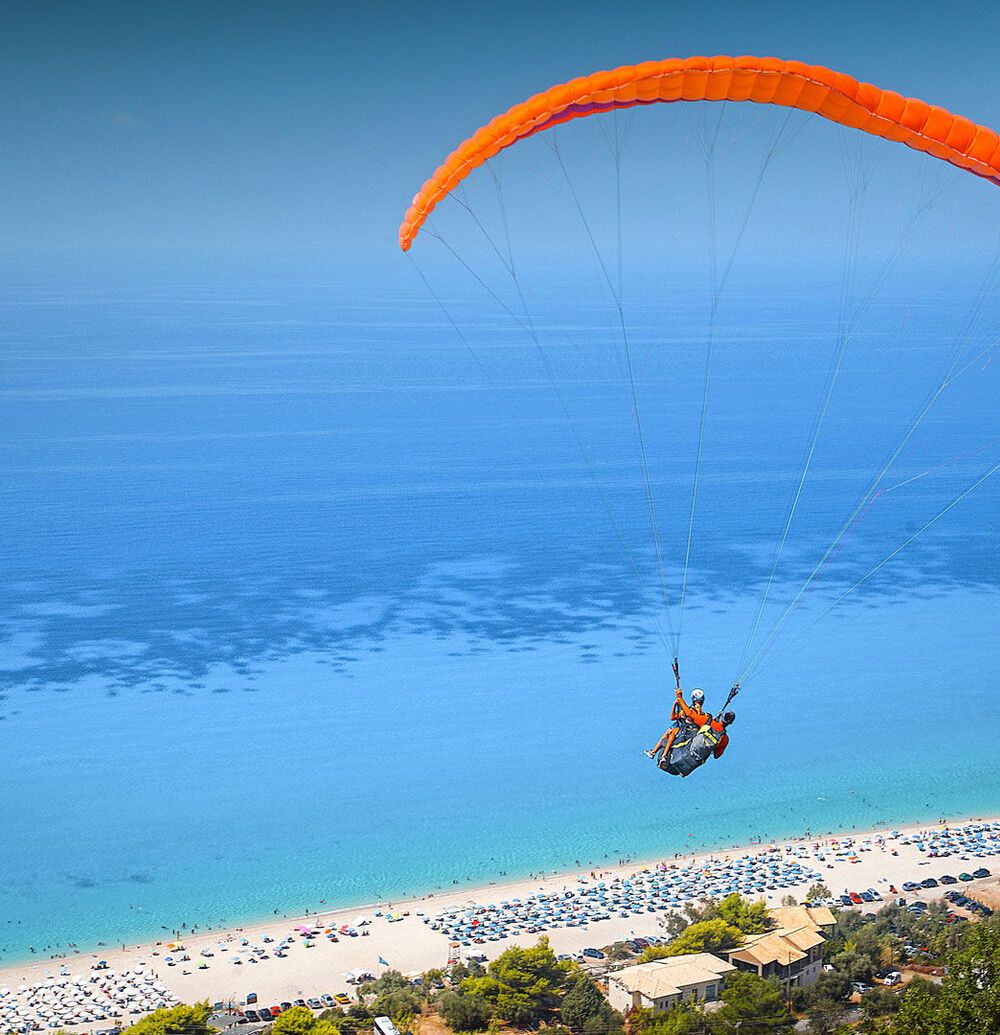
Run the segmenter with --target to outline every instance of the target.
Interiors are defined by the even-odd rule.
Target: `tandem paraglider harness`
[[[661,759],[658,764],[660,769],[672,775],[687,776],[706,762],[720,742],[724,732],[718,732],[712,728],[711,718],[700,729],[686,722],[681,724],[681,730],[667,757]]]
[[[676,703],[671,711],[671,717],[679,727],[679,732],[668,754],[663,754],[658,763],[658,767],[668,774],[686,777],[706,762],[718,746],[726,731],[716,731],[712,726],[713,718],[710,714],[704,725],[699,727],[688,721]],[[722,716],[730,703],[739,693],[739,683],[733,686],[718,715]],[[673,667],[678,687],[680,686],[678,662],[675,658]]]

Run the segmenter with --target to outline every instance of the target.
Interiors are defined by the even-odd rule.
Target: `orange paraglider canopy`
[[[569,120],[611,110],[661,102],[690,101],[748,101],[812,111],[828,120],[907,145],[1000,184],[1000,137],[995,131],[938,107],[879,88],[821,66],[772,58],[715,56],[660,60],[598,72],[560,84],[532,97],[491,120],[455,149],[418,192],[399,229],[399,241],[405,252],[438,202],[475,168],[515,142]]]

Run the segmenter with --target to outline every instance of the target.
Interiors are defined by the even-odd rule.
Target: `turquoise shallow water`
[[[787,834],[998,811],[1000,772],[995,744],[998,485],[987,482],[874,579],[800,637],[810,620],[994,462],[996,367],[978,367],[938,405],[900,460],[894,483],[922,476],[878,500],[809,595],[767,667],[744,691],[729,756],[684,783],[660,777],[640,752],[662,729],[669,698],[669,655],[653,630],[656,579],[620,359],[587,335],[609,315],[551,300],[552,359],[564,400],[641,569],[635,579],[533,351],[506,330],[482,321],[473,338],[488,379],[423,298],[326,298],[326,292],[286,285],[255,294],[218,285],[185,292],[24,293],[8,301],[2,368],[4,412],[0,746],[0,962],[60,947],[147,938],[183,923],[212,924],[382,898],[534,871]],[[741,306],[721,331],[684,629],[683,671],[716,701],[735,675],[823,384],[832,316],[817,299],[801,297]],[[923,398],[950,347],[930,314],[899,363],[903,310],[885,305],[849,355],[775,586],[765,630],[800,584]],[[675,578],[683,556],[701,367],[697,312],[670,298],[669,322],[651,305],[635,318],[642,400],[668,569]]]

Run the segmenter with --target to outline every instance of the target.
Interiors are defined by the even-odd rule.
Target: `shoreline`
[[[731,860],[748,856],[766,866],[769,859],[802,866],[798,884],[762,885],[751,897],[764,897],[772,907],[789,893],[801,901],[808,886],[818,878],[836,896],[849,884],[852,891],[880,887],[888,899],[890,884],[976,868],[983,863],[927,859],[903,840],[914,833],[941,830],[941,821],[822,833],[810,832],[763,842],[631,860],[433,892],[403,899],[337,908],[181,934],[181,947],[173,951],[171,934],[135,945],[97,947],[54,958],[35,958],[0,965],[0,986],[32,986],[70,974],[89,979],[98,960],[107,961],[109,971],[150,973],[181,1001],[238,1002],[251,989],[273,1002],[350,989],[350,971],[382,972],[386,965],[410,974],[446,964],[455,944],[447,930],[433,928],[434,914],[460,913],[489,904],[532,899],[540,895],[563,899],[570,890],[581,900],[584,888],[594,888],[599,880],[613,884],[630,879],[662,879],[682,873],[706,880]],[[514,944],[532,944],[544,933],[558,952],[576,953],[588,946],[600,947],[629,936],[658,933],[663,912],[673,908],[661,903],[636,915],[614,912],[573,925],[555,924],[548,930],[508,934],[458,952],[480,952],[491,958]],[[952,831],[966,824],[1000,823],[1000,815],[946,820]],[[987,865],[993,868],[993,882],[1000,859],[1000,834],[996,835]],[[310,946],[303,928],[318,930]],[[182,950],[188,961],[169,960]],[[920,893],[931,899],[945,889]],[[898,844],[889,834],[898,830]],[[847,844],[857,847],[836,853]]]
[[[530,871],[516,877],[505,873],[485,882],[480,878],[455,879],[451,885],[439,885],[428,891],[415,890],[403,892],[397,897],[333,905],[322,902],[313,910],[283,912],[279,906],[269,915],[251,915],[218,925],[181,925],[165,933],[162,928],[141,935],[136,939],[67,944],[70,951],[44,954],[36,953],[5,959],[0,954],[0,986],[7,971],[46,963],[55,966],[75,960],[118,952],[141,952],[166,943],[167,938],[201,939],[230,933],[339,917],[343,914],[363,913],[395,908],[402,909],[465,893],[472,897],[494,896],[505,888],[521,887],[527,882],[575,879],[579,874],[594,871],[617,871],[628,867],[643,868],[665,861],[679,864],[686,860],[712,859],[719,855],[753,853],[769,845],[792,844],[837,838],[867,838],[896,829],[902,833],[938,827],[944,824],[958,825],[967,823],[1000,821],[999,812],[979,816],[963,815],[896,823],[882,819],[867,827],[821,831],[813,830],[738,843],[671,852],[663,851],[647,856],[577,863],[572,868]]]

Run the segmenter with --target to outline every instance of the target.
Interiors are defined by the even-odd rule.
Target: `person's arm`
[[[717,745],[713,751],[714,758],[719,759],[724,754],[729,742],[728,734],[723,733]]]
[[[677,705],[686,718],[697,724],[699,716],[683,699],[682,692],[679,687],[676,692],[677,696]]]

